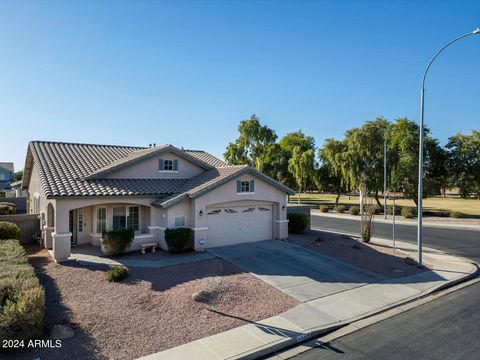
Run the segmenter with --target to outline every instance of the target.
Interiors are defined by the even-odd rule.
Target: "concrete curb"
[[[441,220],[437,220],[431,221],[424,217],[423,222],[424,227],[440,228],[455,229],[465,230],[480,231],[480,221],[478,221],[478,224],[455,223],[451,224],[447,223],[441,223]],[[315,216],[327,218],[335,218],[340,219],[360,221],[361,220],[360,216],[350,215],[349,214],[325,213],[320,212],[320,210],[316,209],[311,209],[311,216]],[[417,222],[402,219],[401,216],[397,216],[395,221],[397,226],[398,225],[417,226]],[[378,217],[384,215],[377,215],[373,222],[378,223],[388,224],[392,225],[392,219],[390,218],[386,220]],[[450,222],[460,221],[462,220],[450,220]]]

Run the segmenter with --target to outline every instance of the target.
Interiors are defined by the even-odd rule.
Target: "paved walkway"
[[[262,356],[321,334],[327,331],[396,306],[427,294],[447,284],[461,280],[477,272],[477,268],[466,259],[455,257],[433,249],[425,248],[424,259],[432,266],[432,270],[411,276],[379,281],[337,292],[304,303],[284,313],[258,322],[254,322],[211,336],[142,358],[146,360],[159,359],[163,360],[198,359],[249,359]],[[414,256],[416,247],[407,243],[397,242],[397,248]],[[373,242],[385,245],[389,244],[387,240],[374,239]]]
[[[478,230],[480,231],[480,219],[465,219],[461,218],[459,219],[451,218],[433,217],[423,216],[423,225],[428,227],[451,228]],[[360,221],[361,217],[358,215],[352,215],[345,213],[337,213],[333,212],[323,213],[318,209],[311,209],[311,215],[314,216],[328,217]],[[406,219],[399,215],[394,218],[397,225],[406,225],[417,226],[417,219]],[[374,221],[378,223],[383,223],[392,224],[393,220],[393,216],[387,214],[387,219],[383,219],[383,214],[375,216]]]
[[[155,268],[187,263],[195,261],[212,259],[216,256],[207,252],[196,252],[183,255],[178,255],[154,260],[132,259],[118,257],[116,258],[102,257],[99,249],[90,245],[80,245],[72,248],[72,253],[69,259],[72,260],[76,260],[81,264],[85,266],[98,265],[121,265],[126,266]]]

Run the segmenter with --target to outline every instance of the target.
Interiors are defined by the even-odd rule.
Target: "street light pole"
[[[424,128],[424,111],[425,89],[425,82],[428,71],[433,62],[441,52],[447,48],[448,46],[461,39],[476,34],[480,34],[480,28],[478,28],[472,32],[462,35],[450,41],[439,50],[435,54],[429,62],[426,68],[422,79],[421,100],[421,111],[419,135],[419,160],[418,171],[419,169],[418,178],[418,215],[417,234],[418,256],[417,260],[420,267],[422,265],[422,253],[423,233],[422,229],[423,185],[423,160]]]
[[[386,141],[387,129],[385,129],[384,138],[384,219],[387,219],[387,145]]]

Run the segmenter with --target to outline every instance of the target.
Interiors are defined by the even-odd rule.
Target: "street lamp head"
[[[473,31],[473,34],[480,34],[480,28],[477,28],[477,29]]]

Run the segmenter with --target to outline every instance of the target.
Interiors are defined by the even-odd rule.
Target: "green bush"
[[[126,267],[118,265],[113,265],[115,266],[110,267],[106,274],[106,279],[110,282],[118,282],[124,279],[128,276],[128,270]]]
[[[134,237],[134,230],[132,229],[124,228],[120,229],[103,232],[103,243],[107,249],[109,251],[115,256],[119,255],[124,254],[127,249],[133,241]]]
[[[306,214],[302,213],[291,213],[287,215],[288,221],[289,219],[288,226],[288,232],[290,233],[299,234],[304,232],[308,224],[308,217]]]
[[[341,205],[338,205],[335,209],[336,212],[338,213],[342,213],[346,211],[347,210],[345,206]]]
[[[403,206],[395,205],[395,215],[400,215],[402,207]],[[387,205],[387,214],[389,215],[393,215],[393,205]]]
[[[416,210],[414,208],[410,207],[403,207],[401,210],[401,215],[407,219],[414,218],[416,214]]]
[[[440,209],[439,211],[435,213],[436,216],[443,217],[450,217],[451,211],[446,209]]]
[[[188,252],[193,250],[193,246],[192,233],[190,228],[170,228],[165,230],[165,239],[170,253],[183,253]]]
[[[377,204],[376,204],[372,206],[372,213],[375,215],[377,215],[383,212],[383,208]]]
[[[45,296],[43,288],[40,284],[31,265],[28,262],[24,249],[20,244],[18,240],[6,240],[0,242],[0,339],[6,339],[29,340],[27,339],[38,337],[42,331],[45,308]]]
[[[0,202],[0,215],[8,215],[15,214],[16,212],[16,206],[14,203],[6,202]]]
[[[325,213],[327,213],[329,211],[329,207],[326,205],[321,205],[319,208],[320,212]]]
[[[0,240],[16,239],[17,241],[20,237],[20,231],[19,227],[15,224],[10,222],[4,221],[0,221]]]
[[[456,211],[451,211],[450,213],[450,217],[455,218],[460,218],[464,215],[460,212]]]
[[[358,206],[350,206],[349,210],[348,211],[349,214],[352,215],[358,215],[360,212],[360,210]]]

